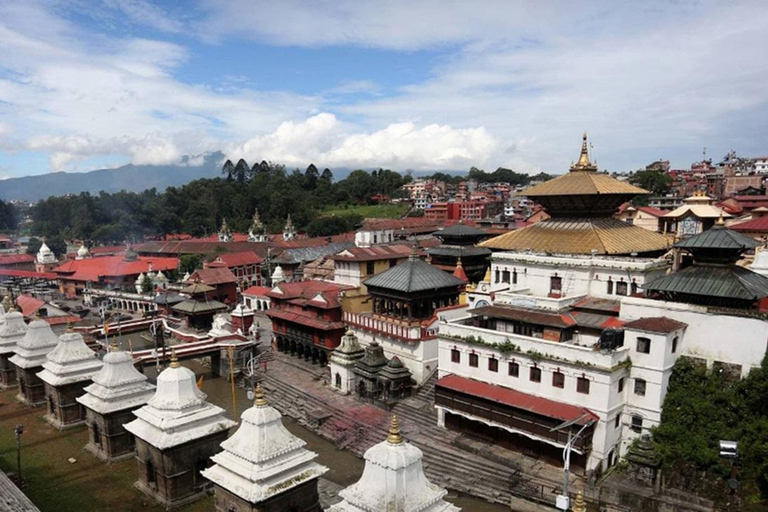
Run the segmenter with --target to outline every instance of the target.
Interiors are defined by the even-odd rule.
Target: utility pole
[[[23,486],[22,472],[21,469],[21,435],[23,434],[24,428],[22,424],[17,424],[14,430],[16,439],[17,455],[17,474],[18,484],[20,488]]]
[[[592,426],[596,421],[590,420],[585,423],[575,436],[572,435],[571,426],[580,422],[590,416],[587,412],[580,417],[563,423],[551,429],[550,432],[555,432],[567,428],[568,430],[568,440],[564,448],[563,454],[564,468],[564,474],[563,493],[556,498],[556,507],[561,510],[568,510],[570,506],[570,500],[568,490],[569,482],[570,460],[570,456],[573,444],[578,440],[587,427]]]

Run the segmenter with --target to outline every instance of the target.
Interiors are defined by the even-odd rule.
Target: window
[[[584,377],[579,377],[577,380],[577,392],[585,394],[589,394],[590,388],[590,380]]]
[[[101,447],[102,445],[102,441],[100,429],[98,424],[95,420],[92,425],[93,439],[94,445]]]
[[[637,283],[633,281],[631,284],[631,294],[633,295],[637,293],[638,291],[638,287]]]
[[[619,281],[621,282],[616,283],[616,294],[619,295],[626,296],[627,294],[627,283],[623,281]]]
[[[625,379],[623,377],[618,380],[618,391],[619,393],[623,392],[624,387],[624,383]]]
[[[469,355],[469,365],[472,367],[478,367],[478,355],[474,353],[473,353]]]
[[[373,275],[374,273],[374,262],[372,261],[370,261],[366,263],[366,275]]]
[[[542,373],[540,368],[536,367],[531,367],[529,376],[531,381],[536,382],[541,382],[541,375]]]
[[[628,224],[633,224],[634,220],[633,218],[626,218],[625,221]]]
[[[335,387],[337,388],[341,388],[342,386],[342,379],[340,373],[337,372],[335,375]]]
[[[147,459],[145,463],[146,471],[146,479],[148,484],[154,484],[156,481],[156,477],[154,465],[151,459]]]
[[[461,359],[461,355],[460,351],[456,349],[452,349],[451,352],[451,362],[454,363],[460,363]]]
[[[517,273],[516,269],[513,269],[512,276],[512,284],[517,284]]]
[[[508,284],[510,283],[510,273],[508,270],[504,270],[502,273],[502,282]]]
[[[397,265],[397,259],[390,259],[389,262],[389,267],[391,268]]]
[[[637,337],[637,344],[636,349],[638,353],[650,354],[650,349],[651,341],[649,338],[641,337]]]
[[[494,372],[498,372],[498,361],[495,357],[491,357],[488,361],[488,367],[489,371]]]
[[[564,388],[565,376],[562,372],[558,371],[557,371],[553,373],[553,378],[552,385],[555,387],[560,388]]]
[[[642,417],[635,415],[634,414],[631,418],[631,427],[632,431],[637,433],[641,433],[642,429],[643,421]]]
[[[614,284],[611,278],[609,278],[607,282],[607,294],[613,294],[613,286]]]
[[[495,281],[496,283],[500,283],[500,272],[497,268],[495,271]]]
[[[508,375],[514,377],[519,377],[519,364],[515,362],[509,362],[508,365]]]
[[[671,352],[674,353],[676,352],[679,339],[679,337],[677,336],[675,336],[672,341],[672,345]]]
[[[634,392],[636,395],[645,396],[646,392],[646,381],[643,379],[635,379],[635,385]]]
[[[616,415],[614,424],[615,428],[619,428],[621,423],[621,415],[619,414]]]
[[[550,279],[550,296],[560,297],[562,289],[562,278],[557,276],[552,276]]]

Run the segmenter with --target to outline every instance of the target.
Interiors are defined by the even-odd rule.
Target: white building
[[[14,355],[19,341],[23,338],[27,330],[27,326],[24,321],[22,313],[16,311],[11,307],[8,312],[3,315],[4,319],[4,323],[0,326],[0,388],[5,389],[17,386],[17,379],[15,366],[10,362],[10,358]]]
[[[755,170],[758,174],[768,174],[768,156],[757,157],[752,159],[754,164]]]
[[[215,484],[216,510],[223,512],[231,510],[319,510],[318,478],[329,470],[313,461],[318,455],[306,449],[306,442],[292,434],[283,426],[281,414],[268,404],[259,385],[254,392],[254,405],[242,413],[240,427],[232,436],[221,444],[222,451],[212,457],[214,465],[204,470],[201,474]]]
[[[350,329],[342,338],[340,345],[334,350],[329,359],[331,376],[331,385],[333,389],[345,394],[349,394],[355,392],[355,383],[356,379],[354,369],[356,362],[364,357],[365,352],[358,342],[357,338]]]
[[[429,482],[424,474],[422,463],[423,454],[420,449],[405,441],[400,434],[397,418],[393,416],[389,434],[386,440],[368,449],[364,456],[366,462],[363,474],[359,481],[338,493],[343,498],[342,502],[331,507],[327,512],[384,512],[397,511],[420,512],[460,512],[459,508],[443,500],[448,491]]]

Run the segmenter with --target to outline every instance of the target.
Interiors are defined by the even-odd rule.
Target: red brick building
[[[238,279],[228,268],[222,267],[217,268],[208,268],[196,270],[190,277],[188,282],[193,283],[202,283],[214,288],[216,290],[206,295],[207,298],[219,301],[229,306],[233,305],[237,303],[237,285]]]
[[[499,201],[482,200],[474,201],[439,203],[434,203],[425,210],[425,218],[433,220],[457,220],[478,221],[485,218],[499,214],[503,209],[503,203]]]
[[[279,351],[289,353],[305,360],[325,366],[331,351],[338,346],[345,331],[345,325],[342,321],[342,308],[340,300],[340,292],[352,288],[346,286],[320,281],[304,281],[291,283],[280,283],[266,294],[272,303],[266,314],[272,321],[275,340]]]

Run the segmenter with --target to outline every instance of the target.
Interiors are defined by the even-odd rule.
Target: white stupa
[[[221,444],[223,451],[213,456],[212,460],[215,464],[202,472],[206,478],[250,504],[263,502],[301,485],[307,484],[323,475],[329,469],[314,462],[317,454],[306,449],[306,442],[289,432],[282,423],[282,415],[268,404],[259,385],[255,390],[254,405],[242,413],[240,427],[231,437]]]
[[[81,260],[89,257],[91,255],[90,254],[87,248],[84,244],[85,243],[81,243],[81,245],[77,252],[76,258],[77,260]]]
[[[46,355],[46,360],[43,364],[43,371],[37,373],[41,380],[52,386],[58,387],[90,380],[102,367],[102,362],[98,359],[98,355],[86,345],[82,335],[68,330],[65,334],[61,335],[55,348]]]
[[[133,408],[146,404],[155,392],[155,386],[148,382],[147,377],[135,368],[131,353],[114,348],[104,356],[101,369],[91,377],[92,383],[85,388],[85,394],[77,398],[77,401],[86,407],[102,415]]]
[[[58,263],[54,254],[44,241],[38,252],[36,257],[38,263],[43,264],[49,264]]]
[[[24,337],[18,341],[15,355],[9,359],[16,366],[23,369],[39,367],[45,363],[47,354],[53,350],[60,341],[47,322],[38,317],[29,324]]]
[[[156,392],[146,405],[135,411],[136,419],[125,425],[126,430],[155,448],[163,450],[209,435],[230,429],[237,423],[225,417],[223,409],[206,401],[206,394],[198,389],[194,372],[179,364],[174,351],[171,366],[158,375]]]
[[[764,249],[756,253],[753,263],[749,267],[749,269],[755,272],[764,276],[768,277],[768,250]]]
[[[442,500],[448,491],[428,482],[423,471],[421,450],[402,439],[396,416],[393,416],[389,434],[386,440],[368,449],[364,456],[366,463],[362,477],[358,482],[339,492],[344,501],[331,507],[327,512],[459,512],[459,508]]]
[[[23,319],[23,315],[10,307],[8,312],[3,315],[4,322],[0,327],[0,387],[5,388],[10,388],[17,384],[15,367],[9,361],[16,351],[18,342],[25,336],[27,330],[27,326]]]
[[[278,264],[275,268],[271,277],[272,284],[273,286],[285,281],[285,275],[283,270],[281,266]]]

